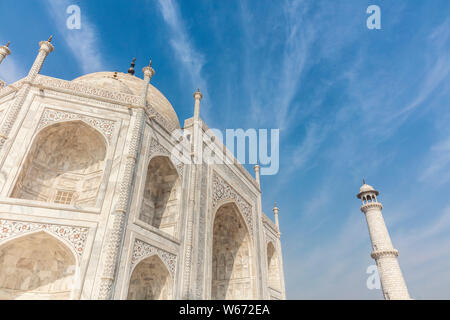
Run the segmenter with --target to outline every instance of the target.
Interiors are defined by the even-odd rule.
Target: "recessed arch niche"
[[[139,219],[154,227],[159,229],[175,237],[178,223],[180,195],[180,178],[174,165],[167,156],[155,156],[149,161],[147,172],[141,209]]]
[[[216,213],[213,226],[212,270],[211,299],[236,299],[241,300],[254,298],[253,289],[253,264],[251,239],[246,225],[237,207],[233,202],[220,206]]]
[[[16,198],[88,207],[96,206],[97,197],[104,170],[107,146],[106,141],[100,132],[81,121],[70,121],[57,123],[47,127],[40,131],[35,138],[22,167],[21,172],[12,193],[12,197]]]
[[[268,273],[268,281],[269,287],[280,292],[281,292],[280,270],[278,258],[276,250],[272,242],[267,243],[267,251]]]
[[[130,279],[127,300],[167,300],[172,299],[172,278],[167,268],[157,254],[156,254],[144,259],[137,264],[133,271]]]
[[[0,246],[0,300],[24,299],[29,300],[46,300],[51,299],[57,300],[70,299],[71,293],[73,288],[76,269],[76,260],[72,251],[61,241],[43,231],[26,235],[20,237],[9,241]]]

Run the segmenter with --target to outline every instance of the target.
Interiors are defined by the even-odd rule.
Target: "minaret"
[[[200,102],[203,97],[203,96],[198,88],[196,92],[195,91],[193,95],[195,100],[194,113],[194,120],[199,120],[200,116]]]
[[[275,202],[273,210],[274,214],[275,224],[277,227],[279,231],[280,229],[279,224],[279,220],[278,216],[279,212],[279,208],[278,208],[276,203]]]
[[[11,51],[10,52],[9,46],[10,42],[9,42],[4,46],[0,46],[0,64],[1,64],[3,60],[4,60],[6,56],[10,55]]]
[[[260,167],[257,163],[254,167],[255,175],[255,179],[259,188],[261,188],[260,183]]]
[[[361,212],[365,213],[373,250],[371,256],[376,262],[385,300],[402,300],[411,299],[398,262],[398,250],[394,249],[384,220],[381,212],[383,207],[376,197],[380,194],[371,186],[366,184],[364,180],[357,197],[362,200]]]
[[[10,106],[6,115],[0,128],[0,152],[5,145],[14,124],[27,97],[31,87],[31,84],[36,80],[37,76],[40,72],[43,65],[49,53],[50,53],[55,49],[51,43],[52,35],[48,40],[39,42],[39,51],[32,66],[29,71],[25,79],[26,80],[22,86],[16,94],[16,96],[14,100]]]
[[[147,94],[149,83],[155,72],[151,66],[151,59],[148,67],[143,68],[144,79],[141,94],[141,101],[140,105],[134,105],[129,107],[133,109],[131,122],[135,124],[132,127],[126,149],[127,154],[125,168],[122,174],[117,202],[111,216],[112,220],[112,224],[105,243],[105,257],[102,276],[98,295],[98,299],[103,300],[111,299],[114,289],[120,256],[120,249],[126,227],[126,219],[131,203],[130,198],[133,191],[134,174],[139,158],[139,154],[142,144],[142,137],[145,126],[145,111]],[[135,58],[133,59],[129,74],[134,75]]]

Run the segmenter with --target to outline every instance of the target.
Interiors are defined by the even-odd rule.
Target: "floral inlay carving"
[[[213,187],[212,197],[212,201],[213,209],[216,209],[218,203],[227,200],[231,200],[235,202],[239,208],[244,217],[249,229],[250,234],[253,235],[253,227],[252,208],[248,202],[241,196],[224,180],[215,173],[213,175],[213,182],[212,189]]]
[[[152,255],[156,254],[160,257],[163,262],[167,267],[172,276],[175,274],[177,256],[173,254],[161,249],[151,245],[138,239],[136,239],[134,244],[132,260],[131,261],[131,271],[134,265],[139,261],[143,259]]]
[[[78,256],[81,256],[84,250],[88,234],[89,228],[76,226],[68,226],[52,224],[38,223],[20,221],[4,220],[0,220],[0,244],[11,237],[37,231],[45,231],[64,239],[73,245],[73,247]]]
[[[115,121],[109,120],[87,116],[81,114],[73,113],[51,109],[46,108],[44,111],[38,126],[38,130],[52,123],[66,121],[79,120],[83,121],[102,132],[107,138],[110,142],[114,129]]]

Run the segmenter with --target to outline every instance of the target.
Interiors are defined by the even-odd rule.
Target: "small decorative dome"
[[[361,198],[361,195],[364,193],[368,192],[372,192],[376,194],[377,195],[380,193],[374,189],[371,185],[366,184],[364,180],[363,179],[363,184],[360,188],[360,191],[358,195],[356,196],[359,198]]]
[[[119,72],[99,72],[88,74],[72,80],[74,82],[84,83],[84,84],[101,88],[112,91],[120,92],[132,95],[140,95],[144,82],[143,80],[130,74],[127,74]],[[147,99],[148,104],[162,116],[175,125],[175,127],[180,128],[179,120],[175,111],[171,104],[163,94],[156,88],[153,85],[149,84]]]
[[[375,191],[375,189],[371,186],[367,184],[363,184],[360,188],[360,193],[363,192],[371,191]]]

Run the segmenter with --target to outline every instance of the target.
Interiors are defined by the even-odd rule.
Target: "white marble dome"
[[[97,87],[113,91],[134,95],[140,95],[143,84],[143,80],[135,76],[125,73],[117,72],[97,72],[81,76],[71,81],[78,82]],[[178,128],[180,128],[179,120],[173,107],[166,97],[156,88],[150,83],[147,96],[147,101],[151,107],[172,123]]]

